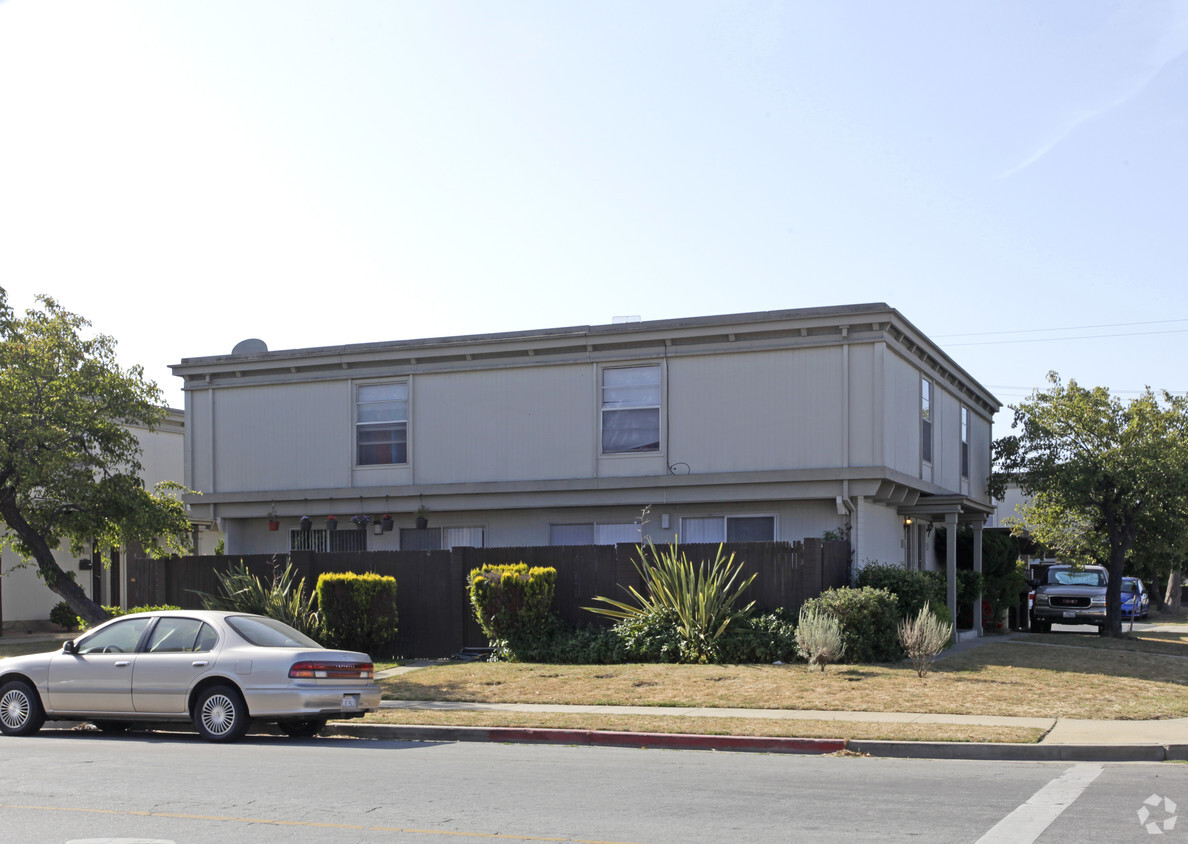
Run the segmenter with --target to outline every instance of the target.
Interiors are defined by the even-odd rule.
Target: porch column
[[[982,543],[984,521],[978,520],[972,523],[973,533],[973,570],[980,575],[983,570]],[[975,599],[973,610],[973,623],[978,636],[983,636],[982,599],[982,592],[980,586],[979,591]]]
[[[957,602],[957,577],[956,570],[958,513],[952,512],[945,514],[946,538],[946,569],[947,603],[953,622],[953,637],[956,642]]]

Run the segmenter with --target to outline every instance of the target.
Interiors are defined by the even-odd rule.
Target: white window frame
[[[362,381],[353,383],[354,443],[353,464],[358,467],[374,467],[405,466],[409,464],[409,423],[411,400],[411,386],[408,378],[380,381]],[[387,462],[365,463],[360,461],[360,431],[369,428],[381,428],[390,427],[397,428],[403,422],[404,444],[404,460],[400,462]],[[360,421],[360,406],[367,404],[404,401],[404,420]],[[403,399],[372,401],[365,402],[359,397],[362,391],[370,387],[402,386],[405,390]]]
[[[925,377],[921,377],[921,402],[920,406],[921,432],[921,459],[926,464],[933,463],[934,443],[934,428],[933,421],[934,409],[933,382]]]
[[[623,457],[644,456],[662,454],[664,450],[664,367],[659,361],[600,367],[598,375],[598,404],[599,408],[598,445],[600,455],[606,457]],[[656,421],[656,444],[655,448],[620,450],[607,450],[605,438],[607,414],[635,410],[654,410]],[[643,403],[612,407],[607,407],[606,394],[607,390],[606,377],[608,372],[631,370],[655,369],[658,377],[656,403]]]
[[[967,406],[962,405],[960,409],[960,466],[961,476],[964,480],[969,478],[970,469],[969,410]]]

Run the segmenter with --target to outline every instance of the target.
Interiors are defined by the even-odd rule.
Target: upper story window
[[[601,422],[602,426],[602,454],[609,454],[659,452],[660,443],[661,369],[659,365],[603,369],[602,376]]]
[[[932,383],[926,379],[921,380],[921,435],[922,457],[923,461],[932,462],[933,441],[932,420]]]
[[[969,477],[969,462],[970,458],[969,441],[969,412],[968,407],[962,406],[960,412],[960,455],[961,475],[964,479]]]
[[[358,465],[383,465],[407,463],[408,382],[387,383],[358,385],[356,396],[356,461]]]

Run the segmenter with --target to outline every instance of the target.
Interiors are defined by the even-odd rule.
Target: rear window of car
[[[1106,586],[1106,577],[1102,572],[1091,570],[1074,571],[1070,569],[1049,569],[1047,581],[1049,584],[1070,585],[1082,585],[1100,587]]]
[[[284,648],[289,647],[307,647],[322,648],[320,644],[284,623],[271,618],[250,616],[228,616],[226,622],[234,631],[251,644],[260,647]]]

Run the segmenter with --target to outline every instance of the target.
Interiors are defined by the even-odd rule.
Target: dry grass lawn
[[[1123,640],[1102,640],[1095,636],[1070,634],[1026,635],[965,650],[939,660],[927,678],[918,678],[907,662],[895,665],[830,666],[825,673],[807,670],[804,665],[690,666],[662,665],[578,666],[527,664],[467,663],[430,667],[381,681],[387,699],[572,704],[638,705],[904,712],[1137,720],[1188,717],[1188,632],[1181,634],[1151,634]]]

